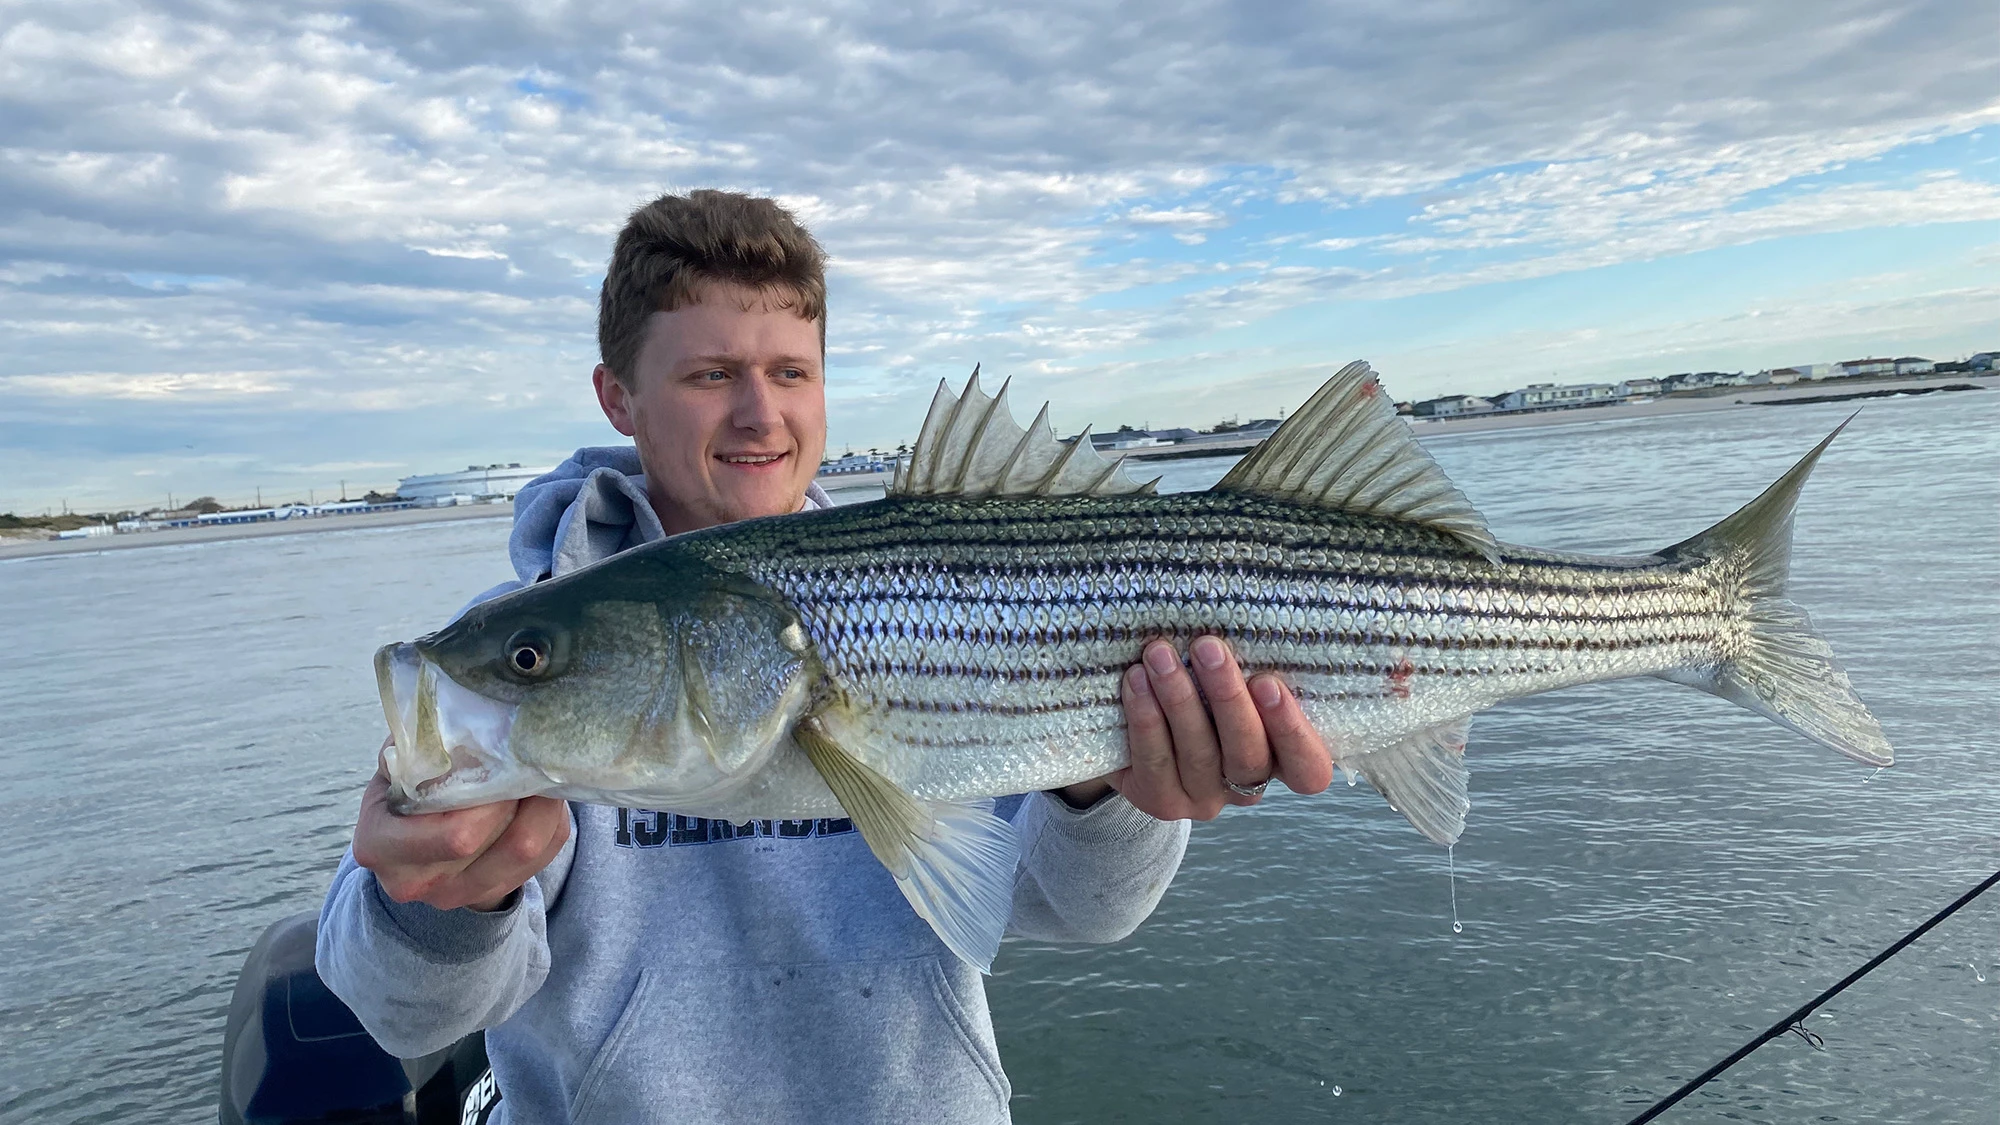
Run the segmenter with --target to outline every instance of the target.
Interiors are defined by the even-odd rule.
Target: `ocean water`
[[[1624,1121],[1865,960],[2000,865],[2000,790],[1990,742],[2000,713],[2000,396],[1976,392],[1870,404],[1824,460],[1798,511],[1794,585],[1898,748],[1900,764],[1877,775],[1720,700],[1655,680],[1602,685],[1512,702],[1475,719],[1470,749],[1474,810],[1452,855],[1426,843],[1364,785],[1309,798],[1281,793],[1196,828],[1184,869],[1154,916],[1130,941],[1104,948],[1008,943],[988,988],[1021,1122]],[[368,667],[375,646],[432,628],[471,594],[507,576],[501,519],[0,562],[0,717],[0,1121],[212,1121],[223,1015],[243,954],[270,920],[316,906],[345,843],[382,726]],[[1989,1122],[2000,1118],[2000,891],[1964,911],[1812,1017],[1826,1049],[1781,1037],[1669,1114],[1666,1122]],[[1589,551],[1645,551],[1691,535],[1755,494],[1848,413],[1831,404],[1437,437],[1430,447],[1506,541]],[[1168,488],[1205,488],[1227,462],[1168,464]]]

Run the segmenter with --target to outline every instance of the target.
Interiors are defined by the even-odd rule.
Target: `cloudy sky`
[[[1348,358],[1371,358],[1399,398],[1714,367],[1731,370],[1882,354],[1948,358],[2000,346],[2000,20],[1984,2],[1611,3],[1606,0],[1371,0],[1336,3],[818,3],[796,7],[681,3],[269,3],[0,0],[0,512],[137,506],[208,492],[234,502],[393,484],[399,476],[492,461],[551,462],[577,446],[614,440],[588,392],[597,285],[623,215],[659,191],[715,185],[779,195],[831,251],[831,447],[891,445],[912,435],[934,384],[974,364],[1015,379],[1017,402],[1053,398],[1056,425],[1196,424],[1290,408]]]

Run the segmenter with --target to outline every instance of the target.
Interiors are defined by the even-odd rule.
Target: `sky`
[[[1206,424],[1290,410],[1345,361],[1368,358],[1398,399],[1706,369],[1745,370],[1873,355],[1951,358],[2000,347],[2000,19],[1983,3],[1800,2],[1620,4],[1597,0],[1373,0],[1339,3],[812,3],[285,3],[0,0],[0,478],[0,511],[136,509],[203,494],[242,505],[391,487],[400,476],[495,462],[554,463],[576,447],[618,441],[591,397],[596,297],[614,235],[629,211],[662,192],[716,186],[779,197],[829,251],[829,453],[911,440],[935,386],[980,364],[1025,407],[1047,398],[1057,430]]]

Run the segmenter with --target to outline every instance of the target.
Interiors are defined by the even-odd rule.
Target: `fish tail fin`
[[[1666,557],[1732,560],[1736,587],[1747,603],[1747,632],[1737,637],[1733,656],[1719,664],[1670,674],[1668,678],[1706,690],[1763,715],[1808,738],[1863,763],[1883,768],[1893,763],[1893,751],[1876,719],[1858,698],[1825,639],[1813,627],[1806,611],[1786,597],[1790,569],[1794,503],[1822,453],[1848,423],[1844,422],[1790,470],[1755,499],[1710,529],[1661,553]]]

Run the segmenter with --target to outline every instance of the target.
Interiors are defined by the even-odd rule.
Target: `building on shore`
[[[308,505],[286,505],[269,508],[225,510],[201,513],[189,511],[153,512],[117,522],[113,530],[120,534],[181,528],[218,526],[296,520],[400,510],[434,505],[406,499],[339,501]]]
[[[1621,397],[1613,385],[1606,383],[1560,385],[1543,383],[1507,392],[1494,403],[1495,409],[1503,411],[1528,411],[1556,409],[1611,402]]]
[[[476,499],[511,499],[530,481],[551,471],[552,467],[522,467],[520,463],[495,464],[482,466],[474,465],[460,472],[410,476],[399,481],[396,492],[401,499],[417,501],[431,500],[436,501],[461,496]]]
[[[1896,360],[1887,358],[1871,357],[1839,362],[1833,365],[1835,377],[1892,375],[1896,373]]]
[[[1702,371],[1669,375],[1660,380],[1662,393],[1697,390],[1721,386],[1745,385],[1752,379],[1743,372]]]
[[[66,540],[101,537],[115,534],[116,529],[112,524],[99,523],[78,528],[59,531],[54,535],[56,540]]]
[[[1410,411],[1414,416],[1441,418],[1490,413],[1496,408],[1492,400],[1472,395],[1447,395],[1413,404]]]

